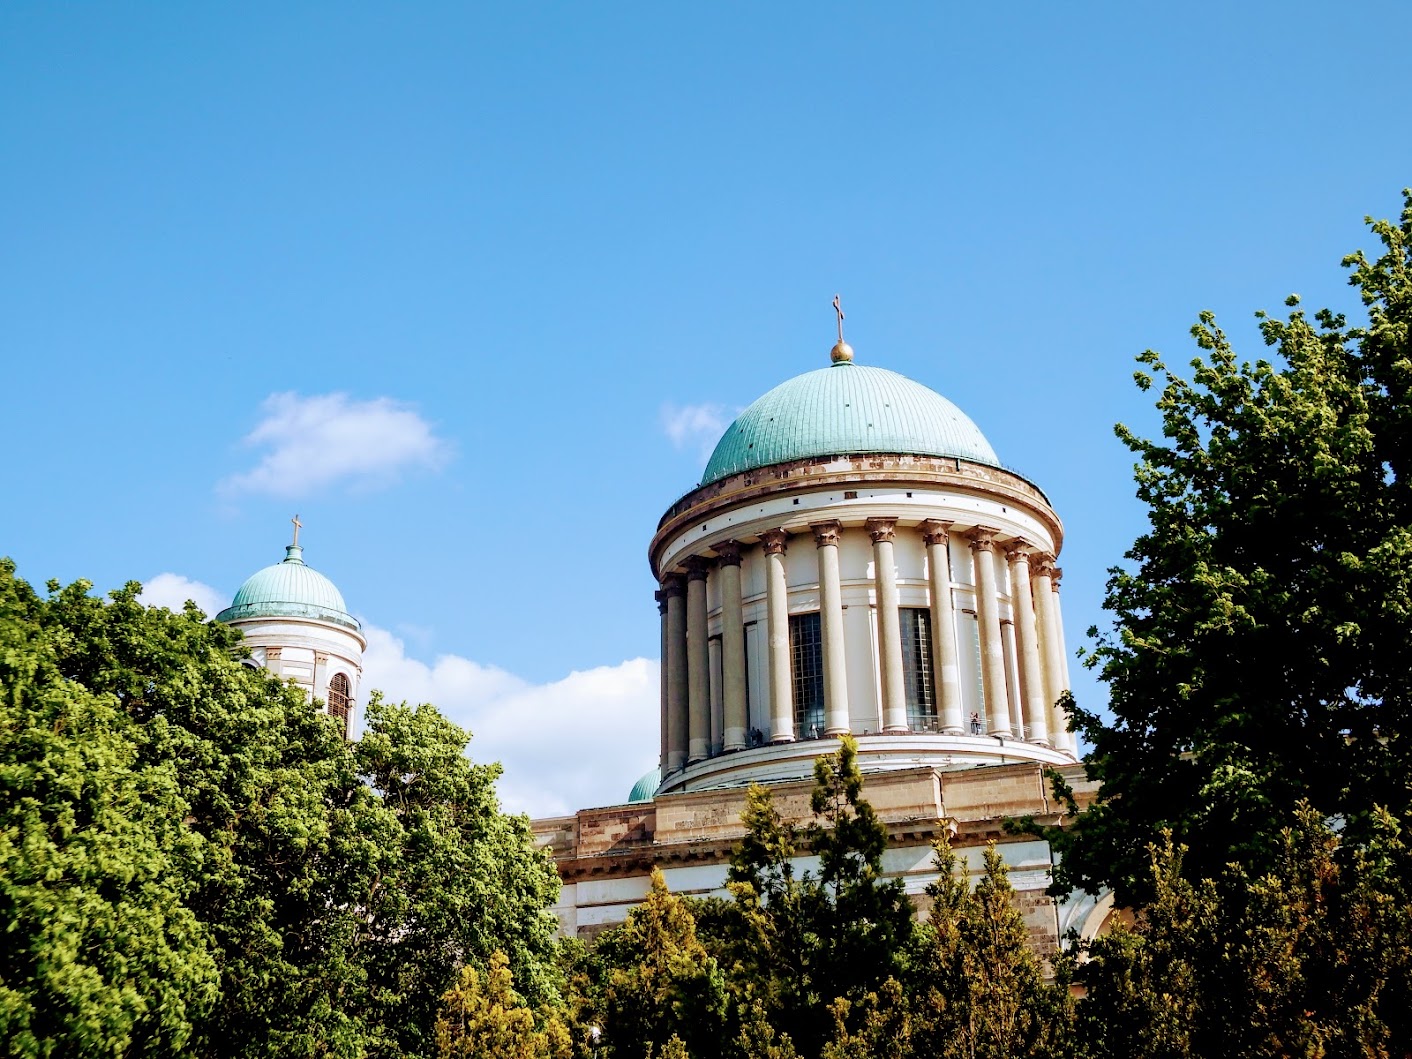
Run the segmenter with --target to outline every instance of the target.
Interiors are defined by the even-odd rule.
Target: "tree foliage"
[[[0,916],[8,930],[0,954],[0,1035],[20,1054],[263,1056],[428,1054],[441,998],[467,963],[480,966],[501,949],[532,1004],[557,998],[551,905],[559,885],[551,863],[532,846],[526,820],[500,814],[493,789],[495,770],[465,760],[466,735],[430,708],[369,704],[367,737],[354,745],[297,690],[242,662],[238,635],[190,607],[182,614],[141,605],[136,582],[96,599],[85,581],[35,594],[7,562],[0,566]]]
[[[1136,922],[1094,940],[1079,974],[1088,992],[1079,1009],[1079,1034],[1089,1055],[1146,1055],[1163,1059],[1301,1056],[1340,1057],[1405,1055],[1412,1036],[1412,930],[1407,888],[1409,851],[1398,827],[1383,813],[1366,844],[1350,846],[1306,805],[1279,837],[1280,852],[1270,872],[1255,876],[1233,863],[1216,878],[1191,880],[1182,873],[1184,850],[1167,837],[1149,850],[1153,901],[1138,911]]]
[[[1357,254],[1346,260],[1370,316],[1362,328],[1327,310],[1308,316],[1291,296],[1285,318],[1257,316],[1274,359],[1243,362],[1209,312],[1192,329],[1200,350],[1187,381],[1150,351],[1140,357],[1139,388],[1157,386],[1163,438],[1147,440],[1120,425],[1118,435],[1137,455],[1138,496],[1148,509],[1149,527],[1127,553],[1128,565],[1112,570],[1104,605],[1114,614],[1114,631],[1099,638],[1092,660],[1109,686],[1113,721],[1079,711],[1100,796],[1066,842],[1063,877],[1069,883],[1115,885],[1124,901],[1141,897],[1150,883],[1145,849],[1165,829],[1190,849],[1184,864],[1194,876],[1213,876],[1230,859],[1268,867],[1280,853],[1278,837],[1302,799],[1356,831],[1373,826],[1376,805],[1404,817],[1410,805],[1412,674],[1406,651],[1412,636],[1412,367],[1412,199],[1410,194],[1400,224],[1374,223],[1385,252],[1374,261]]]

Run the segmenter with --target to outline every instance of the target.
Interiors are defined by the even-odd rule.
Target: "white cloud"
[[[263,418],[243,440],[246,446],[266,450],[256,467],[223,480],[219,488],[227,493],[256,493],[291,498],[340,481],[359,488],[389,484],[408,468],[438,469],[449,459],[450,447],[412,407],[387,397],[358,402],[342,392],[305,397],[287,392],[273,394],[262,403]]]
[[[166,572],[156,575],[145,582],[139,599],[144,605],[162,607],[180,612],[187,600],[194,601],[210,618],[229,605],[231,596],[210,586],[174,573]]]
[[[386,630],[368,625],[361,698],[376,687],[393,701],[430,702],[474,736],[469,753],[477,761],[500,761],[505,770],[498,787],[505,809],[534,816],[565,815],[582,808],[622,803],[638,777],[656,764],[659,752],[659,670],[657,661],[640,658],[570,674],[548,684],[532,684],[504,670],[455,655],[441,655],[431,665],[407,656],[403,641]]]
[[[662,428],[669,439],[678,450],[690,448],[698,453],[703,463],[707,460],[732,418],[731,414],[725,406],[713,403],[679,406],[669,402],[662,406],[660,417]]]

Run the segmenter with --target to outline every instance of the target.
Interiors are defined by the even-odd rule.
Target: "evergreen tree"
[[[1072,1006],[1063,975],[1054,983],[1045,982],[1043,965],[1028,944],[1025,923],[1016,907],[1006,868],[993,842],[984,849],[984,873],[973,890],[945,836],[934,845],[938,879],[927,888],[931,908],[913,978],[913,1040],[916,1054],[954,1059],[1006,1059],[1069,1055]]]
[[[437,1059],[568,1059],[572,1055],[571,1038],[565,1024],[553,1013],[541,1017],[539,1027],[534,1013],[513,990],[513,977],[505,953],[492,953],[484,975],[471,965],[463,968],[456,985],[444,995],[442,1012],[436,1022],[435,1038]]]
[[[695,922],[687,902],[668,890],[660,870],[654,869],[648,898],[630,913],[625,924],[599,940],[606,971],[601,997],[603,1038],[619,1059],[645,1059],[679,1053],[703,1059],[719,1054],[726,1010],[725,983],[717,965],[696,936]]]

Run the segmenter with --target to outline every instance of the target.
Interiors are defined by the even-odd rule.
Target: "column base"
[[[704,741],[693,741],[688,752],[688,764],[694,764],[700,761],[705,760],[710,756],[708,744]]]
[[[791,734],[786,735],[772,736],[770,740],[770,745],[775,745],[795,742],[795,736]]]
[[[911,731],[906,725],[898,726],[885,726],[883,729],[883,734],[906,734]]]
[[[744,728],[727,728],[724,734],[724,740],[723,753],[747,748],[746,734]]]
[[[665,771],[665,774],[669,775],[683,770],[686,764],[685,755],[678,751],[674,751],[669,754]]]

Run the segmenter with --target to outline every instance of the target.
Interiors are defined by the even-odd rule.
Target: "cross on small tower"
[[[298,514],[296,514],[291,521],[294,527],[293,546],[297,547],[299,531],[303,524],[300,520]]]
[[[845,315],[841,308],[840,299],[840,295],[836,294],[832,302],[837,315],[838,337],[840,343],[844,342],[843,327],[843,322]]]

